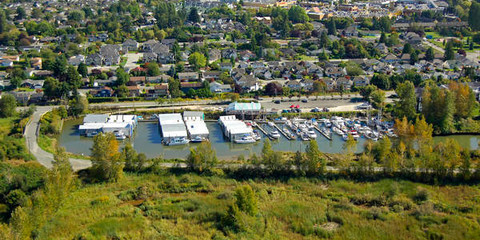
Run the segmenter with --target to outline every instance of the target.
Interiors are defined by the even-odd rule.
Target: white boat
[[[270,138],[271,136],[273,139],[277,139],[280,138],[280,134],[277,130],[273,130],[275,131],[270,132],[269,136],[270,134]]]
[[[343,134],[342,137],[343,140],[346,141],[348,140],[348,135],[347,134]]]
[[[339,135],[341,136],[344,135],[343,130],[342,132],[339,128],[335,127],[332,127],[333,132],[334,132]]]
[[[303,141],[309,141],[310,139],[308,135],[309,134],[303,133],[302,132],[301,139]]]
[[[167,146],[182,145],[189,143],[189,140],[187,138],[183,137],[175,137],[177,138],[173,138],[168,141],[165,142],[165,143]]]
[[[255,143],[256,141],[253,137],[249,135],[247,135],[243,136],[243,137],[239,139],[235,139],[234,142],[238,144],[244,144],[251,143]]]
[[[317,137],[317,135],[314,130],[311,129],[307,131],[308,137],[312,139],[316,139]]]
[[[274,125],[274,122],[268,122],[268,125],[272,127],[274,127],[275,123]]]
[[[202,142],[207,140],[206,138],[199,136],[197,136],[191,139],[192,144],[193,143],[197,143]]]
[[[253,136],[252,137],[257,141],[261,140],[261,136],[259,132],[256,130],[253,131]]]
[[[114,134],[117,140],[124,140],[126,139],[126,135],[124,133],[119,131],[115,131]]]

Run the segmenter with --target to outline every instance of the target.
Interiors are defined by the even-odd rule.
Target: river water
[[[176,146],[164,146],[161,142],[162,139],[157,122],[139,122],[132,140],[133,145],[137,152],[146,154],[148,158],[161,156],[167,159],[178,158],[186,158],[189,153],[189,149],[198,145],[198,143],[190,143],[186,145]],[[263,140],[252,144],[235,144],[225,140],[219,125],[215,122],[206,122],[207,126],[210,132],[210,141],[216,152],[219,159],[233,159],[242,155],[246,158],[254,153],[260,154],[263,144]],[[64,122],[63,130],[59,138],[59,142],[61,146],[65,147],[68,152],[79,154],[90,155],[93,139],[79,135],[78,125],[82,123],[81,119]],[[317,132],[317,141],[320,151],[330,153],[339,153],[344,151],[343,145],[345,143],[340,136],[333,134],[331,142]],[[280,139],[272,141],[272,146],[274,150],[295,152],[296,151],[304,151],[308,143],[300,140],[287,140],[283,135]],[[478,149],[479,136],[467,135],[455,135],[457,136],[439,137],[434,137],[435,141],[441,141],[447,138],[453,138],[459,142],[461,146],[471,149]],[[360,138],[357,142],[357,152],[363,151],[364,138]],[[261,137],[266,140],[266,135]]]

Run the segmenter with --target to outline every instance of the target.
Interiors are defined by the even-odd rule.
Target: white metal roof
[[[88,114],[84,117],[83,122],[84,123],[105,123],[109,117],[109,115],[107,114]]]
[[[187,120],[185,123],[187,127],[187,129],[191,136],[192,135],[208,135],[209,133],[209,131],[204,121],[198,121],[200,120],[195,121]]]

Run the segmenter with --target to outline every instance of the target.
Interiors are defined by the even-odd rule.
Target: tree
[[[336,35],[337,33],[336,25],[335,20],[334,18],[330,18],[330,19],[327,25],[328,34],[331,35]]]
[[[138,154],[130,142],[127,142],[123,148],[122,151],[122,157],[125,161],[125,165],[124,169],[128,171],[133,171],[137,170],[136,161],[138,157]]]
[[[184,95],[182,91],[180,89],[180,81],[177,79],[175,79],[171,78],[168,83],[169,91],[172,98],[175,98],[180,97]]]
[[[299,6],[292,6],[288,11],[288,19],[294,23],[303,23],[308,22],[308,16],[305,11],[305,9]]]
[[[85,78],[86,77],[88,76],[88,71],[87,66],[86,64],[82,62],[83,63],[81,63],[77,66],[77,70],[80,75]]]
[[[386,43],[387,42],[387,38],[385,32],[382,31],[381,34],[379,41],[379,43]]]
[[[375,90],[371,95],[371,99],[373,107],[378,108],[376,109],[381,109],[384,107],[385,103],[385,93],[383,90],[377,89],[379,90]]]
[[[404,46],[402,53],[405,54],[410,54],[414,51],[410,43],[405,43]]]
[[[446,45],[444,56],[444,60],[454,60],[455,58],[455,53],[453,47],[453,43],[452,41],[448,41]]]
[[[119,86],[115,89],[115,92],[116,96],[121,98],[128,97],[129,95],[129,91],[128,87],[124,84]]]
[[[468,21],[469,25],[472,29],[473,30],[477,31],[480,30],[480,4],[476,1],[472,1],[471,4],[469,11],[468,17]]]
[[[125,85],[130,79],[130,77],[128,73],[123,69],[125,68],[120,67],[116,69],[116,74],[117,78],[116,83],[117,86]]]
[[[101,181],[109,181],[114,182],[118,181],[121,177],[123,173],[123,164],[120,153],[118,151],[118,142],[115,137],[114,133],[100,133],[94,137],[91,157],[92,165],[92,173],[94,177]]]
[[[471,116],[474,109],[477,104],[476,102],[475,95],[472,89],[466,83],[462,83],[451,81],[448,86],[449,90],[453,92],[455,96],[455,117],[457,120],[463,118],[467,118]]]
[[[150,76],[157,76],[161,74],[160,69],[158,64],[154,62],[152,62],[147,64],[147,74]]]
[[[191,22],[198,23],[196,22],[200,22],[200,14],[199,16],[197,8],[193,7],[190,10],[187,20]]]
[[[317,141],[315,140],[310,140],[310,141],[306,148],[305,152],[306,172],[311,175],[316,174],[323,174],[325,170],[326,163],[325,159],[320,156],[322,154],[318,147]]]
[[[415,118],[416,114],[417,99],[416,97],[415,88],[412,82],[407,81],[403,83],[400,83],[395,91],[399,98],[399,101],[395,105],[395,113],[398,119],[399,118],[407,117],[407,119],[412,120]]]
[[[26,11],[24,10],[25,9],[19,6],[16,10],[17,15],[16,18],[17,20],[21,20],[25,18],[26,16]]]
[[[413,65],[419,61],[419,59],[417,51],[413,51],[410,55],[410,64]]]
[[[4,11],[2,10],[0,10],[0,33],[3,33],[7,31],[8,23],[7,25],[6,15]]]
[[[15,116],[17,114],[16,110],[17,104],[16,100],[14,96],[10,94],[3,94],[0,99],[0,117],[4,118],[11,117]]]
[[[70,85],[72,89],[77,89],[82,86],[82,81],[81,75],[80,75],[75,67],[70,65],[70,66],[67,67],[66,80],[66,82]]]
[[[250,185],[244,185],[242,186],[237,188],[235,192],[235,195],[236,199],[235,204],[238,208],[241,211],[246,213],[251,216],[255,216],[258,212],[257,201],[258,203],[258,201],[253,190]]]
[[[364,101],[370,102],[371,100],[371,94],[377,90],[377,87],[374,85],[371,84],[364,87],[358,87],[360,95],[362,96]]]
[[[372,84],[376,86],[381,89],[385,90],[389,90],[391,88],[391,84],[390,80],[387,75],[383,74],[376,74],[372,77],[371,81],[371,85]]]
[[[282,85],[277,82],[269,82],[265,87],[265,94],[269,95],[270,96],[274,96],[281,95],[283,94],[283,90]]]
[[[68,112],[69,110],[69,115],[77,117],[82,114],[86,112],[88,109],[88,100],[83,96],[79,96],[79,95],[69,101],[69,105]]]
[[[187,158],[186,162],[188,167],[192,170],[198,172],[205,172],[211,170],[216,165],[218,161],[215,150],[212,147],[210,141],[204,141],[194,149],[195,148],[190,148],[190,153]]]
[[[198,69],[206,66],[206,59],[204,55],[199,52],[194,52],[189,56],[188,60],[191,65],[193,65],[195,70],[200,70]]]
[[[431,47],[429,47],[426,52],[425,55],[425,59],[428,61],[433,61],[435,53],[434,54],[434,49]]]

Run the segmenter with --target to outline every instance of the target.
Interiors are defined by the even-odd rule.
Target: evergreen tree
[[[337,32],[335,20],[334,18],[330,18],[330,19],[327,25],[328,34],[331,35],[336,35]]]
[[[407,81],[403,83],[400,83],[395,91],[399,98],[395,105],[395,113],[398,119],[399,118],[407,117],[407,119],[412,120],[415,118],[416,114],[417,101],[416,97],[415,88],[412,82]]]
[[[192,7],[190,10],[189,14],[187,20],[188,18],[188,21],[196,23],[200,22],[200,16],[197,9],[198,8]]]
[[[14,96],[10,94],[3,94],[1,98],[0,99],[0,117],[3,118],[12,117],[16,115],[17,114],[16,110],[17,104],[16,100]]]
[[[88,76],[88,71],[87,66],[86,64],[82,62],[82,63],[79,64],[77,68],[78,73],[83,77],[84,77],[84,78]]]
[[[444,60],[454,60],[455,58],[455,53],[453,47],[453,42],[449,41],[448,41],[446,45],[444,56]]]
[[[434,49],[431,47],[429,47],[426,52],[425,55],[425,59],[428,61],[433,61],[434,57]]]

